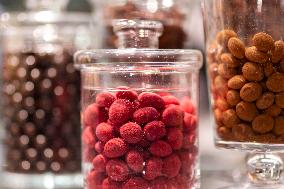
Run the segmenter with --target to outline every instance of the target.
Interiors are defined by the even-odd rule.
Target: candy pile
[[[284,143],[284,75],[284,43],[282,40],[276,41],[268,34],[262,32],[255,34],[249,42],[253,46],[245,46],[245,44],[237,35],[233,30],[223,30],[218,33],[216,37],[216,42],[210,47],[208,55],[209,70],[209,74],[211,78],[211,89],[214,100],[214,110],[217,127],[217,134],[223,139],[229,141],[253,142],[272,143]]]
[[[192,185],[194,176],[194,169],[197,152],[197,148],[195,147],[196,139],[197,116],[195,114],[195,109],[191,101],[188,97],[183,99],[181,102],[174,96],[168,94],[164,95],[148,92],[143,92],[138,95],[136,91],[131,90],[125,87],[119,87],[120,90],[114,94],[107,92],[99,93],[96,97],[96,102],[88,106],[83,113],[84,130],[82,135],[84,152],[84,163],[92,163],[92,169],[85,178],[87,189],[96,189],[100,188],[105,189],[122,189],[171,188],[186,189]]]

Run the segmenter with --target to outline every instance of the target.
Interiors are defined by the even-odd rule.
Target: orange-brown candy
[[[269,62],[268,62],[264,64],[264,68],[263,68],[265,76],[268,77],[275,72],[273,65]]]
[[[241,98],[245,101],[252,102],[256,100],[261,96],[262,92],[262,88],[260,84],[252,82],[245,84],[242,88],[240,92],[240,94]]]
[[[220,127],[217,129],[217,133],[220,138],[226,140],[231,140],[233,139],[233,135],[231,129],[226,127]]]
[[[218,109],[215,109],[214,112],[214,116],[217,123],[217,124],[221,124],[223,120],[222,111]]]
[[[246,83],[246,81],[244,77],[242,76],[244,75],[237,75],[233,77],[228,81],[228,86],[233,89],[241,89]]]
[[[229,109],[229,105],[225,99],[220,99],[216,100],[215,104],[218,109],[222,111],[224,111],[228,109]]]
[[[236,106],[241,100],[239,92],[235,90],[232,90],[228,91],[228,92],[226,96],[227,102],[227,103],[232,106]]]
[[[245,54],[245,43],[244,45],[243,41],[236,37],[233,37],[229,39],[228,44],[228,48],[232,55],[240,59],[244,58]]]
[[[249,62],[248,62],[244,64],[242,68],[242,71],[244,78],[248,80],[249,81],[260,81],[264,78],[264,74],[262,66],[260,64]]]
[[[218,75],[214,80],[214,85],[216,89],[217,90],[221,92],[222,90],[222,92],[225,91],[226,93],[227,87],[227,80],[223,79],[222,77]]]
[[[229,53],[223,53],[221,56],[221,61],[229,67],[234,68],[238,67],[240,66],[240,62]]]
[[[282,73],[277,72],[273,74],[268,78],[268,79],[266,83],[267,88],[271,91],[274,92],[284,92],[284,74]]]
[[[264,93],[257,99],[256,104],[257,108],[263,110],[261,109],[266,109],[271,106],[274,102],[275,95],[273,94],[275,93],[270,92],[266,92]]]
[[[267,62],[269,57],[267,54],[262,52],[258,50],[257,49],[254,45],[253,47],[250,47],[246,48],[245,53],[246,58],[250,61],[258,63],[262,63],[262,64]]]
[[[232,30],[227,29],[220,31],[217,35],[217,42],[222,45],[227,45],[228,42],[231,37],[235,37],[238,35]]]
[[[230,79],[232,77],[237,74],[237,70],[228,66],[226,65],[228,64],[226,64],[222,63],[224,64],[219,64],[218,69],[218,71],[219,75],[226,79]]]
[[[258,112],[257,113],[257,109],[254,103],[242,101],[243,102],[238,103],[236,107],[236,112],[239,118],[245,121],[251,122],[249,121],[251,121],[256,117]]]
[[[235,110],[232,109],[228,109],[230,110],[225,110],[227,111],[223,112],[223,123],[226,127],[231,128],[235,125],[240,123],[240,120],[237,115]]]
[[[211,78],[215,78],[218,74],[218,64],[217,63],[213,63],[209,65],[209,73]]]
[[[271,50],[272,48],[273,50],[274,45],[274,41],[272,37],[269,34],[261,32],[256,34],[255,34],[252,40],[254,45],[259,51],[267,52]]]
[[[275,100],[276,106],[277,104],[280,108],[284,108],[284,92],[280,92],[282,93],[277,93],[275,96]]]
[[[232,131],[234,138],[238,141],[242,141],[240,142],[247,141],[248,141],[253,134],[253,130],[252,129],[248,124],[242,123],[243,124],[239,124],[232,127]]]
[[[269,133],[267,134],[260,134],[254,135],[252,139],[253,139],[253,141],[260,143],[272,143],[276,142],[276,138],[273,134]]]
[[[272,49],[271,54],[271,59],[272,63],[278,63],[281,59],[283,55],[284,46],[284,42],[281,40],[277,41],[274,44],[274,49]]]
[[[262,114],[260,115],[259,115],[255,118],[254,119],[252,123],[252,127],[255,132],[262,134],[268,133],[269,132],[273,129],[274,125],[274,119],[270,116],[266,114]]]
[[[278,116],[281,112],[281,109],[278,105],[274,104],[268,108],[263,112],[266,113],[266,114],[271,116],[274,117]]]
[[[277,135],[283,135],[284,133],[284,117],[282,116],[278,116],[280,117],[276,117],[275,120],[273,131],[273,133],[275,133]]]

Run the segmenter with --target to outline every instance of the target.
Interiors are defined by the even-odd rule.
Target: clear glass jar
[[[283,167],[281,159],[275,154],[269,155],[272,152],[278,152],[284,150],[284,106],[282,103],[284,99],[284,54],[283,29],[282,25],[284,20],[284,6],[282,1],[272,0],[233,0],[229,1],[217,0],[204,0],[203,5],[205,20],[206,41],[207,49],[207,65],[212,109],[215,119],[214,127],[216,131],[215,142],[218,147],[234,149],[247,151],[252,153],[247,162],[248,172],[252,185],[242,186],[239,188],[258,188],[257,185],[268,185],[267,188],[278,188],[277,184],[280,180],[280,178]]]
[[[102,36],[100,43],[103,48],[116,48],[119,46],[117,43],[118,38],[113,31],[112,22],[113,19],[135,19],[154,20],[162,22],[164,26],[164,31],[162,35],[159,40],[159,47],[163,49],[180,49],[188,47],[188,42],[190,39],[189,27],[191,19],[191,13],[190,8],[192,7],[193,1],[181,0],[107,0],[103,1],[99,0],[88,0],[93,3],[94,11],[94,17],[102,30],[98,35]]]
[[[82,113],[83,169],[86,189],[109,188],[171,188],[188,189],[199,188],[198,149],[197,135],[198,125],[199,70],[202,64],[202,56],[199,51],[189,50],[160,50],[150,49],[154,41],[158,42],[162,25],[154,21],[130,20],[119,20],[114,23],[114,29],[121,42],[121,49],[111,50],[78,51],[75,56],[76,65],[80,68],[82,77]],[[136,47],[145,47],[140,49]]]
[[[89,24],[91,16],[84,13],[68,13],[61,11],[67,1],[42,1],[26,1],[30,12],[16,13],[5,13],[1,15],[2,38],[2,72],[1,76],[3,88],[2,93],[2,102],[3,124],[5,129],[3,133],[4,143],[3,164],[4,173],[0,178],[4,178],[2,184],[17,188],[28,187],[42,188],[47,187],[71,187],[80,184],[81,160],[80,125],[79,117],[80,111],[80,73],[73,68],[73,53],[78,49],[87,48],[91,43]],[[16,183],[10,181],[16,179]]]

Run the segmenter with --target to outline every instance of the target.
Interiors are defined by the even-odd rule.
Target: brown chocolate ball
[[[262,66],[260,64],[249,62],[247,62],[247,64],[246,62],[242,68],[242,72],[245,79],[249,81],[260,81],[264,78],[264,74]]]
[[[221,76],[225,79],[229,79],[236,75],[237,74],[237,70],[234,68],[229,67],[228,65],[223,63],[224,64],[219,64],[218,69],[218,74]]]
[[[240,59],[244,58],[245,54],[245,45],[243,41],[236,37],[233,37],[229,39],[228,44],[228,48],[231,53],[236,57]]]
[[[240,61],[239,61],[233,56],[231,55],[233,54],[228,53],[224,53],[221,55],[221,59],[222,63],[226,64],[228,67],[235,68],[240,66]]]
[[[220,138],[224,140],[231,141],[229,140],[233,140],[233,135],[231,129],[223,126],[218,128],[217,129],[217,133]]]
[[[244,101],[243,101],[239,103],[238,103],[236,107],[236,112],[239,118],[245,121],[251,122],[249,121],[251,121],[256,117],[258,112],[257,111],[257,107],[256,109],[255,103],[248,102]]]
[[[232,109],[228,109],[230,110],[225,110],[227,111],[223,112],[223,123],[226,127],[231,128],[235,125],[240,123],[240,120],[237,115],[236,111]]]
[[[279,116],[275,118],[274,128],[273,129],[273,133],[277,135],[283,135],[284,133],[284,118],[283,116]]]
[[[222,92],[224,91],[227,92],[227,80],[223,79],[221,76],[217,76],[214,80],[214,85],[217,91],[218,90],[219,92],[223,91]]]
[[[238,141],[242,142],[247,141],[249,141],[251,136],[253,135],[253,131],[251,127],[248,124],[243,123],[233,126],[232,131],[233,134],[235,139]]]
[[[261,114],[254,118],[253,122],[252,123],[252,127],[254,131],[258,133],[263,134],[270,132],[273,128],[274,126],[274,119],[270,116],[266,114]]]
[[[266,83],[267,88],[271,91],[274,92],[284,92],[284,74],[282,73],[277,72],[268,77],[268,79]]]
[[[222,45],[227,45],[228,42],[230,38],[235,37],[237,36],[236,32],[232,30],[227,29],[223,30],[217,33],[216,39],[217,37],[217,42]]]
[[[240,94],[238,91],[234,90],[231,90],[227,92],[226,99],[227,99],[227,103],[232,106],[235,106],[241,101]]]
[[[269,58],[269,56],[265,53],[260,51],[254,46],[246,48],[245,53],[245,54],[246,57],[249,61],[263,64],[267,62]]]
[[[244,75],[237,75],[233,77],[228,81],[228,84],[229,88],[234,89],[241,89],[246,83],[246,79],[242,76]]]
[[[271,116],[274,117],[278,116],[281,112],[281,109],[278,105],[274,104],[268,108],[264,111],[266,114]]]
[[[271,106],[274,102],[275,95],[273,94],[275,93],[270,92],[266,92],[264,93],[257,99],[256,104],[257,108],[263,110],[261,109],[266,109]]]
[[[255,47],[256,45],[256,48],[260,51],[266,52],[272,49],[273,49],[274,45],[274,41],[272,37],[268,34],[263,32],[258,32],[260,33],[255,34],[253,37],[252,41],[254,45]]]
[[[215,103],[215,105],[219,110],[224,111],[228,109],[229,109],[229,105],[225,99],[218,99]]]
[[[284,108],[284,92],[280,92],[282,93],[276,93],[275,97],[275,101],[276,105],[277,105],[281,108]]]
[[[278,63],[281,59],[283,55],[284,46],[284,42],[282,40],[278,40],[280,41],[276,41],[274,44],[274,48],[271,51],[271,59],[272,63]]]
[[[241,98],[245,101],[252,102],[256,100],[261,96],[262,92],[262,88],[260,84],[258,83],[251,82],[246,84],[241,88],[240,94]]]

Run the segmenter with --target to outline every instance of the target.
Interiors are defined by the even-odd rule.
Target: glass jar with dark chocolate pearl
[[[119,46],[117,41],[118,39],[113,31],[112,22],[113,19],[135,19],[154,20],[162,22],[164,27],[164,31],[159,40],[159,48],[164,49],[181,49],[185,48],[189,46],[190,36],[189,30],[191,19],[191,15],[192,11],[190,10],[193,6],[194,2],[187,0],[155,0],[153,1],[147,0],[88,0],[93,3],[94,13],[94,18],[98,20],[97,22],[100,26],[102,38],[100,38],[100,45],[104,48],[116,48]]]
[[[82,77],[82,94],[81,98],[82,106],[82,161],[85,185],[85,189],[114,188],[139,188],[143,189],[158,188],[196,189],[200,188],[199,183],[198,129],[199,81],[199,70],[202,64],[202,56],[200,52],[195,50],[169,49],[157,49],[159,37],[162,33],[162,24],[156,21],[134,20],[114,20],[114,31],[118,37],[119,49],[104,49],[79,51],[75,55],[76,66],[80,69]]]
[[[0,16],[2,29],[1,42],[3,64],[1,73],[2,89],[1,93],[3,126],[3,148],[5,153],[1,154],[3,161],[3,185],[19,188],[25,187],[28,182],[28,188],[61,187],[72,187],[80,184],[81,160],[80,125],[80,74],[73,66],[73,53],[78,49],[85,49],[90,47],[91,42],[90,22],[91,16],[84,13],[68,13],[64,11],[67,1],[61,0],[52,1],[40,0],[36,1],[26,0],[27,7],[29,11],[20,13],[4,13]],[[14,179],[18,182],[10,182]]]

